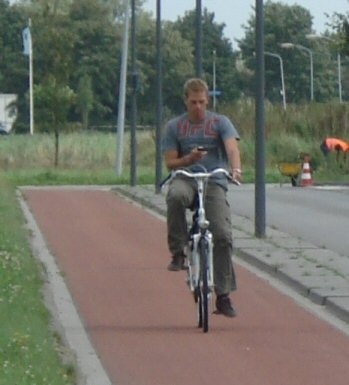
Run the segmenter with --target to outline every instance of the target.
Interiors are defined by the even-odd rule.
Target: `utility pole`
[[[125,0],[125,13],[124,30],[122,50],[121,67],[120,74],[119,97],[118,110],[117,133],[117,139],[116,162],[116,175],[121,176],[122,172],[123,150],[124,143],[125,115],[125,108],[126,88],[127,68],[128,46],[129,24],[129,0]]]
[[[196,37],[195,48],[196,70],[196,76],[201,79],[203,70],[202,69],[202,5],[201,0],[196,0]]]
[[[135,186],[137,178],[136,171],[136,132],[137,110],[137,101],[138,79],[138,74],[136,71],[136,23],[135,4],[135,0],[131,0],[131,62],[132,84],[131,114],[131,124],[130,147],[131,158],[130,177],[130,182],[131,186]]]
[[[256,80],[256,122],[255,120],[256,132],[255,159],[256,180],[255,181],[255,233],[256,237],[261,238],[265,237],[265,138],[264,115],[264,101],[265,83],[264,78],[265,74],[264,55],[264,29],[263,0],[256,0]]]
[[[156,90],[157,99],[156,112],[156,152],[155,189],[156,193],[160,193],[160,185],[162,177],[161,137],[162,113],[162,57],[161,44],[162,40],[161,17],[161,0],[157,0],[156,25]]]

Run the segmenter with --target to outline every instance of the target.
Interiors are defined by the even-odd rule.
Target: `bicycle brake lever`
[[[241,184],[241,182],[239,182],[239,181],[235,179],[231,179],[232,184],[234,184],[238,186],[242,185]]]
[[[236,179],[233,178],[231,174],[229,174],[228,180],[233,184],[238,185],[236,186],[240,186],[241,184],[241,182]]]

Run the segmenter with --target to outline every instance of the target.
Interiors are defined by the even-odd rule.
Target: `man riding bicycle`
[[[168,169],[188,168],[191,172],[210,171],[219,167],[231,170],[233,180],[241,181],[241,166],[239,149],[238,145],[239,135],[231,121],[226,116],[206,110],[209,100],[207,84],[202,80],[195,77],[187,81],[184,86],[184,101],[187,112],[171,120],[167,124],[163,144],[163,148],[165,163]],[[214,274],[217,312],[233,318],[236,314],[229,297],[231,291],[236,289],[235,275],[232,263],[233,244],[230,207],[226,198],[227,186],[227,177],[218,174],[208,182],[206,191],[205,208],[211,231],[213,235],[214,249]],[[173,258],[167,269],[171,271],[178,271],[185,268],[185,256],[184,252],[188,237],[187,232],[186,209],[192,207],[195,201],[197,187],[195,181],[184,177],[176,177],[170,184],[166,198],[167,210],[168,245]]]

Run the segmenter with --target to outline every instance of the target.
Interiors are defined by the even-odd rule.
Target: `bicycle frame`
[[[186,251],[188,267],[187,282],[197,304],[198,314],[198,327],[202,327],[204,332],[208,332],[208,303],[211,298],[214,291],[214,275],[213,252],[213,236],[209,229],[209,222],[206,217],[204,202],[205,190],[206,184],[210,177],[218,173],[223,173],[227,178],[231,178],[229,174],[224,168],[218,168],[210,172],[201,172],[193,173],[183,169],[174,170],[169,177],[164,181],[162,185],[169,183],[174,178],[179,175],[194,179],[197,184],[197,200],[193,216],[193,222],[188,235],[188,246]]]
[[[208,230],[209,222],[206,218],[206,215],[204,205],[204,197],[205,179],[204,181],[205,176],[201,177],[195,177],[198,185],[197,198],[197,206],[193,215],[193,223],[189,233],[189,241],[187,253],[188,261],[188,280],[192,293],[198,287],[200,280],[200,267],[202,264],[200,263],[199,244],[200,240],[204,239],[208,249],[207,274],[208,287],[213,291],[214,285],[213,258],[213,242],[212,233]]]

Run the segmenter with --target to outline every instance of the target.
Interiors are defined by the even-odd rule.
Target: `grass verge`
[[[1,326],[0,341],[0,385],[14,384],[19,385],[69,385],[77,383],[73,363],[64,363],[61,354],[61,348],[59,340],[50,326],[51,322],[50,315],[43,302],[42,283],[42,268],[32,254],[28,241],[29,235],[25,229],[23,216],[16,200],[15,186],[0,174],[0,299],[0,322]]]

